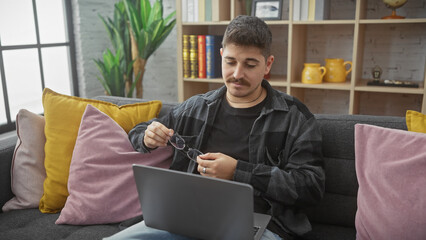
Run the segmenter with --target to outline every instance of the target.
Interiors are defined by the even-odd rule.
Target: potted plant
[[[123,92],[121,96],[125,96],[129,97],[133,96],[133,89],[136,88],[136,95],[139,99],[143,97],[143,86],[142,81],[145,69],[146,62],[151,55],[164,41],[176,24],[175,11],[163,19],[163,5],[161,0],[156,0],[151,7],[150,0],[123,0],[115,4],[114,19],[105,19],[100,17],[104,24],[116,54],[115,56],[108,48],[104,53],[104,61],[100,60],[94,60],[103,78],[98,78],[106,90],[107,94],[115,94]],[[119,82],[124,86],[118,89]],[[117,87],[116,91],[110,90]],[[116,68],[116,70],[111,69]]]

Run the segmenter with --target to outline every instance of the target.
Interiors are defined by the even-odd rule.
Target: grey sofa
[[[302,238],[307,239],[322,239],[333,240],[356,239],[356,233],[354,224],[357,205],[356,201],[358,185],[355,171],[354,134],[354,124],[363,123],[391,128],[402,129],[406,130],[405,117],[391,117],[356,115],[321,115],[315,115],[319,122],[323,136],[323,150],[325,158],[326,184],[326,193],[321,203],[317,206],[307,210],[314,229]],[[0,239],[99,239],[113,234],[141,220],[142,216],[115,224],[86,226],[54,225],[59,214],[42,214],[37,208],[0,213]],[[0,206],[13,197],[10,185],[10,175],[11,161],[17,137],[13,135],[0,140]],[[143,101],[143,100],[114,97],[101,96],[96,99],[112,102],[119,105]],[[174,103],[164,103],[160,116],[170,110]]]

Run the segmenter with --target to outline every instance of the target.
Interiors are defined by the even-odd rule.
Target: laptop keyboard
[[[253,236],[255,236],[259,230],[260,228],[261,227],[254,226],[253,228],[254,232]]]

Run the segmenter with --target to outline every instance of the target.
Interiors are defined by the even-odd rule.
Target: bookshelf
[[[382,115],[393,116],[404,116],[407,109],[426,113],[426,10],[424,5],[408,1],[406,5],[399,9],[410,8],[405,15],[407,19],[395,20],[382,20],[380,17],[391,14],[381,1],[365,0],[348,1],[340,0],[330,0],[330,15],[327,20],[307,21],[293,21],[293,0],[283,0],[282,20],[266,21],[270,27],[273,35],[272,52],[275,58],[269,81],[273,87],[296,97],[306,104],[313,113]],[[222,79],[183,78],[182,43],[182,34],[210,34],[223,35],[226,27],[230,20],[245,12],[242,0],[218,0],[221,14],[218,21],[182,22],[182,0],[177,0],[177,46],[178,91],[179,101],[183,101],[195,94],[203,93],[223,85]],[[316,62],[325,65],[325,58],[341,58],[352,61],[352,72],[348,74],[345,83],[301,84],[301,73],[305,62]],[[370,71],[378,64],[383,70],[382,79],[414,82],[419,84],[418,88],[379,86],[369,86],[366,82],[372,79]]]

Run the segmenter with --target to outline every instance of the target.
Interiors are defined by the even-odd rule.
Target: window
[[[0,134],[15,129],[15,122],[16,115],[20,109],[26,109],[35,113],[44,113],[41,101],[43,88],[47,87],[64,94],[78,96],[78,89],[76,77],[75,52],[74,48],[71,4],[69,0],[0,0],[0,91],[3,95],[0,99]]]

